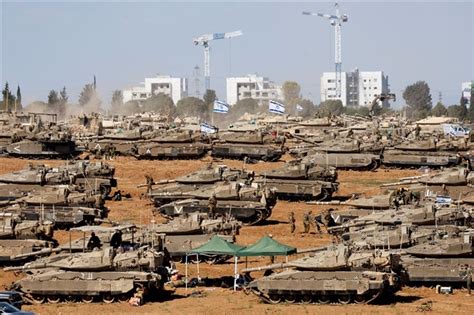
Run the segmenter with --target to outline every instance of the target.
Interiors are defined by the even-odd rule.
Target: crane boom
[[[222,33],[205,34],[199,37],[193,38],[193,43],[196,45],[200,45],[204,47],[204,66],[205,86],[206,90],[210,89],[210,51],[209,42],[213,40],[224,39],[229,39],[243,35],[243,31],[239,30],[238,31]]]

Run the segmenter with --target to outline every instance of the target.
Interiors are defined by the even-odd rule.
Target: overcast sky
[[[334,70],[334,31],[327,21],[315,16],[302,16],[301,11],[334,12],[334,2],[227,2],[95,2],[89,1],[73,2],[2,2],[1,6],[1,82],[8,81],[13,91],[20,84],[24,101],[46,100],[49,90],[66,87],[72,101],[76,101],[84,84],[91,82],[95,73],[99,92],[106,103],[110,101],[113,90],[138,85],[146,77],[162,74],[188,77],[190,93],[194,92],[193,69],[196,65],[203,69],[203,48],[192,45],[192,38],[207,33],[242,30],[244,35],[231,41],[222,40],[211,42],[211,84],[221,98],[225,98],[225,77],[257,73],[281,84],[287,79],[301,83],[303,96],[318,103],[321,72]],[[388,75],[392,92],[397,94],[397,104],[403,103],[402,92],[407,85],[423,79],[430,85],[435,104],[441,91],[444,104],[458,103],[461,95],[461,82],[474,79],[474,0],[458,2],[340,2],[341,11],[349,16],[349,21],[342,26],[342,46],[343,72],[357,67],[362,71],[382,70]]]

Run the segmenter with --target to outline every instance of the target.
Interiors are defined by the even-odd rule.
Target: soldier
[[[441,196],[445,197],[449,197],[450,195],[448,190],[447,189],[445,184],[443,184],[442,187],[440,194]]]
[[[306,234],[308,234],[310,230],[311,218],[312,211],[308,211],[310,212],[305,212],[303,216],[304,232]]]
[[[320,235],[322,234],[321,228],[318,221],[316,216],[314,216],[313,221],[313,223],[315,227],[316,232]]]
[[[208,201],[209,215],[210,218],[213,219],[215,215],[215,210],[217,205],[217,201],[215,193],[214,194],[213,192]]]
[[[290,233],[293,234],[295,230],[295,222],[296,222],[294,213],[293,211],[289,214],[288,218],[290,225]]]
[[[116,147],[112,144],[110,147],[110,158],[112,161],[115,157],[116,153]]]
[[[118,249],[122,244],[122,233],[120,230],[116,230],[114,234],[112,236],[110,242],[110,246],[114,248],[114,249]]]
[[[101,244],[100,239],[96,236],[94,232],[93,233],[92,231],[91,236],[88,242],[87,247],[90,250],[94,250],[95,248],[99,249],[101,248]]]
[[[152,186],[154,183],[153,177],[149,175],[145,175],[146,179],[147,190],[147,194],[150,194],[152,191]]]
[[[466,270],[466,284],[468,292],[468,295],[471,295],[472,279],[472,271],[470,266],[468,265],[466,265],[467,269]]]
[[[416,124],[416,126],[414,130],[415,139],[419,139],[421,129],[419,125],[420,124]]]

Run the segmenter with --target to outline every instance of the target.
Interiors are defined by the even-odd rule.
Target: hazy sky
[[[318,17],[301,15],[303,10],[333,13],[333,2],[213,2],[97,2],[93,1],[19,2],[1,1],[1,84],[7,80],[13,90],[20,84],[24,101],[46,100],[49,90],[66,87],[72,101],[76,101],[83,86],[97,76],[98,89],[105,102],[109,102],[113,90],[139,84],[146,77],[162,74],[188,77],[190,93],[194,92],[193,69],[196,65],[203,69],[203,49],[193,45],[192,38],[206,33],[242,30],[244,35],[231,41],[223,40],[211,42],[211,84],[221,98],[225,98],[225,77],[257,73],[280,84],[287,80],[294,80],[300,83],[304,97],[319,103],[319,82],[322,72],[334,70],[334,31],[327,21]],[[405,86],[418,80],[425,80],[430,85],[434,103],[438,100],[438,93],[442,92],[443,102],[448,105],[459,102],[462,82],[474,79],[474,0],[457,2],[340,2],[341,10],[349,16],[349,21],[343,25],[343,70],[350,70],[357,66],[361,71],[383,70],[388,75],[392,92],[397,94],[398,104],[403,103],[402,92]]]

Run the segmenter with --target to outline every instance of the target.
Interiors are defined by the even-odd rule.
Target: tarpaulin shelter
[[[287,256],[296,253],[297,249],[293,247],[280,243],[268,236],[264,236],[256,243],[252,245],[248,246],[244,248],[238,252],[238,256]]]
[[[188,282],[187,275],[187,269],[188,255],[196,254],[197,255],[225,255],[234,256],[234,290],[236,289],[237,269],[237,260],[238,252],[244,247],[228,242],[216,235],[215,235],[206,243],[201,246],[190,251],[186,256],[186,283]],[[199,266],[198,268],[198,275],[199,273]],[[197,260],[199,261],[199,257]]]

